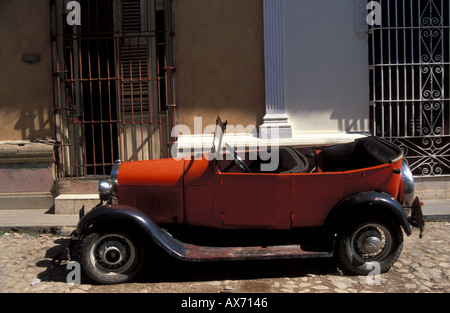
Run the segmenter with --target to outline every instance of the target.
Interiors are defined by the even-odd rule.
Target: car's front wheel
[[[128,282],[140,271],[143,263],[143,254],[141,246],[135,238],[123,232],[111,231],[100,231],[98,232],[93,232],[85,238],[82,246],[81,263],[83,270],[91,279],[101,284],[114,284]]]
[[[403,235],[400,226],[386,220],[376,217],[365,216],[358,219],[349,224],[340,231],[337,237],[336,254],[341,264],[348,270],[356,274],[365,275],[370,274],[376,267],[380,273],[387,272],[399,257],[402,251],[403,245]]]

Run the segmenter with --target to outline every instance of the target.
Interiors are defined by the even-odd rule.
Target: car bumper
[[[422,210],[423,202],[417,197],[416,197],[411,206],[411,216],[409,220],[410,224],[414,227],[416,227],[420,229],[420,233],[419,237],[422,238],[423,236],[424,228],[425,226],[425,222]]]

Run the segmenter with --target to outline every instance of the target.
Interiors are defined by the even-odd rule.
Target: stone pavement
[[[68,237],[48,234],[32,235],[21,232],[0,232],[0,293],[161,293],[188,294],[199,293],[227,293],[231,297],[237,293],[382,293],[450,293],[450,244],[448,240],[450,225],[448,221],[427,223],[424,239],[420,240],[418,230],[414,228],[412,237],[405,237],[404,248],[400,257],[388,273],[376,276],[345,276],[336,266],[333,259],[288,260],[253,261],[239,262],[213,262],[199,263],[184,262],[168,257],[162,257],[145,265],[143,273],[132,283],[108,286],[94,284],[82,275],[80,286],[67,284],[67,278],[71,271],[66,262],[59,264],[52,263],[52,256],[68,243]],[[202,296],[189,295],[195,299]]]

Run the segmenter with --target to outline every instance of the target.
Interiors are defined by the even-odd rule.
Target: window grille
[[[81,11],[81,25],[69,26],[66,22],[66,0],[51,0],[51,24],[56,136],[57,142],[58,178],[101,176],[109,175],[111,167],[116,159],[126,160],[139,160],[166,157],[170,155],[170,148],[174,141],[169,135],[176,121],[175,87],[175,68],[173,62],[172,0],[79,0]]]
[[[381,0],[382,16],[382,23],[369,28],[371,96],[371,130],[374,135],[388,139],[401,146],[414,174],[418,176],[435,176],[450,175],[450,130],[449,126],[450,74],[450,35],[449,31],[450,7],[448,0]]]

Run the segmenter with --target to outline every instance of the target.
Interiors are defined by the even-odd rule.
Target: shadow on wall
[[[370,123],[368,118],[363,118],[360,116],[364,116],[363,112],[354,112],[354,115],[347,110],[341,110],[338,106],[331,114],[330,119],[337,121],[338,130],[342,132],[352,133],[353,132],[369,132],[370,125],[368,124]],[[369,107],[367,104],[367,116],[369,116]],[[365,104],[363,102],[362,106]]]
[[[53,115],[50,108],[22,108],[20,111],[20,116],[13,128],[21,132],[21,138],[24,140],[29,140],[42,139],[46,138],[51,137],[53,128]]]

